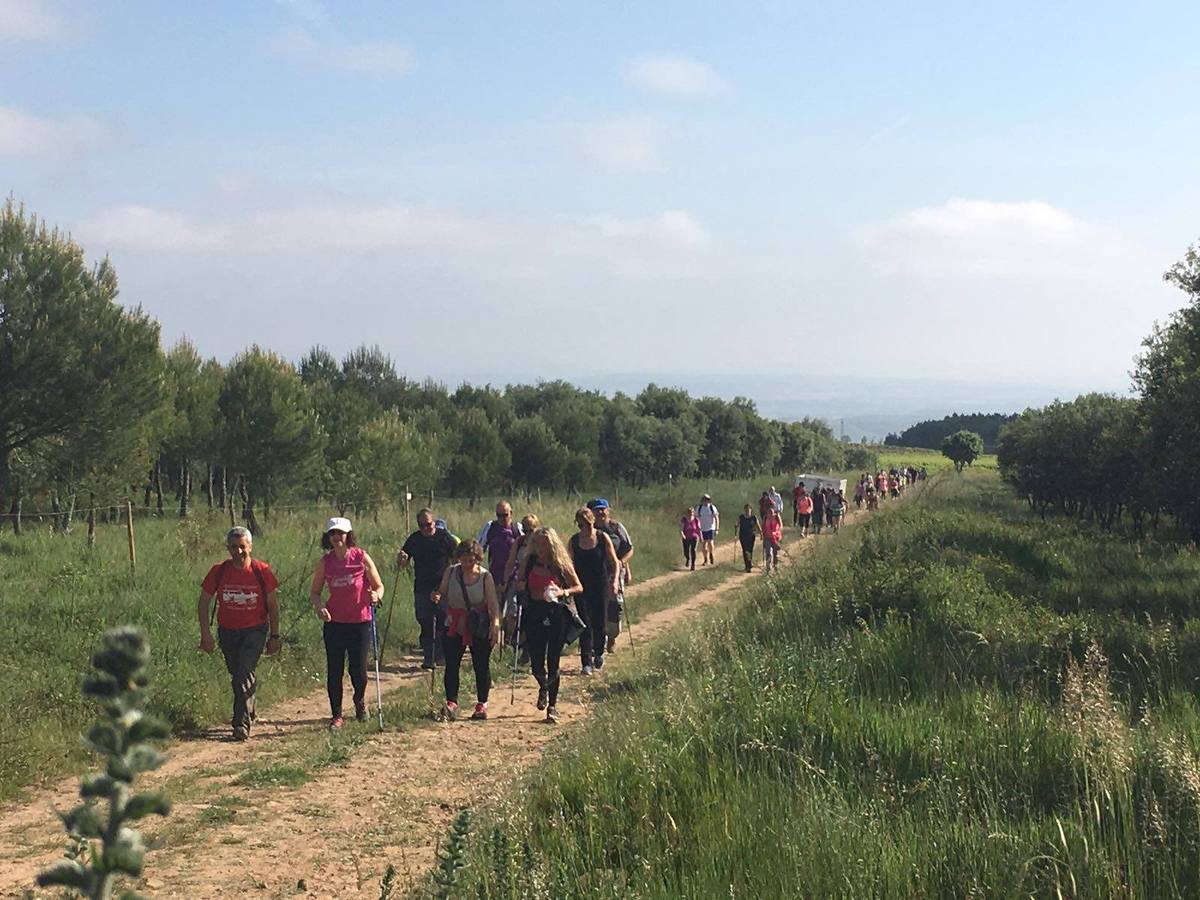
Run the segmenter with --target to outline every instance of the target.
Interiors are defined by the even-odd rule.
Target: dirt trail
[[[379,882],[388,861],[396,866],[403,884],[426,873],[448,825],[461,808],[479,806],[498,796],[540,759],[546,745],[587,715],[588,692],[580,690],[579,658],[568,650],[563,657],[564,694],[559,699],[560,724],[548,727],[535,707],[536,683],[529,675],[518,678],[514,704],[507,683],[494,689],[487,722],[438,723],[374,735],[346,763],[322,769],[314,780],[294,788],[245,789],[231,785],[235,773],[260,758],[282,734],[324,726],[329,712],[324,690],[278,704],[262,713],[252,739],[239,745],[222,740],[224,729],[173,744],[163,767],[146,778],[146,788],[186,772],[203,778],[205,801],[176,803],[172,816],[161,825],[148,822],[143,830],[152,838],[161,831],[186,835],[179,848],[166,844],[148,855],[148,876],[140,890],[154,896],[220,897],[241,896],[378,897]],[[38,870],[61,856],[64,839],[51,808],[67,809],[77,801],[77,779],[71,778],[21,804],[0,810],[0,897],[22,896]],[[634,637],[640,647],[650,643],[681,621],[703,610],[751,578],[740,571],[740,552],[734,539],[719,544],[716,558],[731,575],[712,588],[635,622]],[[414,656],[384,675],[385,692],[427,675]],[[630,587],[630,599],[692,573],[679,569]],[[624,635],[605,672],[620,671],[633,656]],[[789,540],[785,564],[820,539]],[[464,664],[463,693],[466,703],[472,688],[469,664]],[[207,821],[208,825],[187,834],[187,824]],[[851,509],[847,528],[861,516]],[[491,787],[481,796],[478,784]]]

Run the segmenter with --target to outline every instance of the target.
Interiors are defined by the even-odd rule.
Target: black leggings
[[[565,630],[561,610],[552,609],[548,612],[536,609],[538,605],[549,607],[546,603],[534,604],[526,610],[526,644],[530,657],[532,672],[540,687],[548,691],[550,706],[556,706],[559,684],[559,666],[561,653],[564,645]]]
[[[697,538],[682,538],[682,545],[685,565],[689,565],[694,568],[696,557]]]
[[[753,563],[753,556],[756,538],[753,534],[748,537],[743,537],[739,538],[743,553],[743,561],[746,571],[751,571]]]
[[[359,704],[364,700],[367,684],[367,649],[370,642],[371,622],[351,623],[328,622],[323,625],[323,633],[327,662],[327,687],[332,717],[338,717],[342,715],[343,675],[347,660],[353,689],[354,703]]]
[[[587,627],[579,636],[581,665],[590,666],[596,661],[602,660],[606,645],[607,621],[607,598],[603,592],[596,595],[580,595],[576,598],[578,611]]]
[[[442,640],[445,660],[444,679],[445,694],[447,701],[458,701],[461,662],[466,651],[462,637],[445,635]],[[491,646],[486,642],[473,641],[470,645],[470,652],[475,678],[478,702],[486,703],[489,697],[491,682],[490,666]]]

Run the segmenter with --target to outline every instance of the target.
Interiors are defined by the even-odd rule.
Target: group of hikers
[[[577,531],[566,543],[532,513],[514,523],[511,505],[503,500],[475,538],[458,539],[428,507],[417,511],[417,530],[406,539],[395,560],[399,569],[413,567],[414,604],[423,669],[442,667],[446,702],[439,715],[449,721],[459,717],[460,670],[465,656],[470,655],[477,700],[470,718],[487,719],[492,652],[503,641],[527,660],[539,687],[537,706],[549,723],[557,722],[561,655],[564,647],[578,639],[582,675],[601,670],[622,629],[624,598],[634,547],[626,527],[612,516],[606,499],[597,497],[575,512]],[[280,650],[278,580],[267,563],[253,558],[253,534],[239,525],[225,535],[229,558],[213,566],[203,580],[197,607],[201,649],[211,653],[219,646],[232,681],[232,738],[246,740],[255,719],[256,667],[260,657]],[[319,541],[324,552],[313,570],[308,599],[323,628],[331,729],[344,727],[343,680],[348,667],[355,719],[367,720],[367,652],[374,642],[376,661],[380,657],[374,611],[382,604],[385,588],[374,560],[358,545],[351,521],[342,516],[328,519]],[[215,641],[212,632],[213,611],[218,629]]]
[[[460,673],[464,657],[470,656],[477,698],[470,719],[487,719],[493,649],[505,644],[529,664],[539,689],[536,704],[548,723],[557,722],[561,656],[566,646],[578,640],[581,673],[586,676],[602,669],[621,632],[634,547],[627,528],[613,517],[607,499],[597,497],[575,511],[576,532],[565,542],[532,513],[515,522],[511,504],[502,500],[475,538],[458,539],[428,507],[417,511],[416,528],[397,553],[396,566],[413,568],[414,609],[423,669],[442,667],[446,702],[439,715],[449,721],[459,716]],[[226,534],[227,559],[213,566],[203,580],[197,606],[201,650],[222,652],[233,690],[232,738],[246,740],[255,719],[256,667],[260,657],[280,651],[278,580],[268,564],[253,557],[253,534],[239,525]],[[341,516],[328,519],[319,540],[323,552],[313,571],[308,595],[314,613],[322,623],[332,729],[344,726],[343,679],[349,669],[354,718],[367,720],[367,651],[374,644],[377,665],[380,653],[374,615],[386,593],[376,562],[358,545],[351,521]],[[755,544],[761,536],[764,573],[778,571],[784,524],[784,498],[772,485],[759,499],[757,516],[748,502],[736,523],[746,573],[753,570]],[[791,491],[792,523],[800,537],[840,529],[849,506],[842,483],[820,479],[809,487],[800,479]],[[698,548],[702,566],[713,566],[721,513],[707,493],[679,519],[684,567],[695,571]],[[926,475],[925,470],[911,467],[862,474],[853,492],[855,506],[875,509],[881,498],[894,497]]]

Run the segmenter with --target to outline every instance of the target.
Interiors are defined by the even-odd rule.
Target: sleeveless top
[[[468,601],[471,608],[482,608],[486,606],[485,582],[491,576],[487,569],[481,569],[479,576],[473,584],[466,583],[465,579],[460,582],[461,564],[456,564],[450,568],[447,592],[445,600],[447,610],[466,610]],[[463,590],[464,584],[466,589],[466,596],[464,599]]]
[[[573,554],[576,573],[583,587],[583,596],[592,598],[604,595],[607,577],[608,561],[605,547],[598,533],[596,533],[596,547],[589,549],[581,548],[578,534],[571,536],[570,543]]]
[[[358,547],[350,547],[344,559],[339,560],[335,552],[329,551],[323,558],[325,581],[329,588],[330,596],[326,606],[334,623],[360,623],[371,621],[371,609],[365,577],[364,550]]]

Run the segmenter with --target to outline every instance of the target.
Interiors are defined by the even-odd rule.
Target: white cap
[[[353,530],[349,519],[342,517],[331,517],[326,523],[324,531],[327,533],[333,530],[337,530],[347,533]]]

